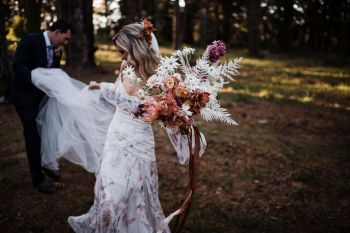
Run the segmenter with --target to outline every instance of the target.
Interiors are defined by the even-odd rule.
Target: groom
[[[52,178],[56,179],[60,178],[59,171],[41,167],[41,139],[37,129],[36,118],[39,112],[39,106],[46,94],[35,87],[31,81],[31,71],[36,68],[40,67],[51,68],[59,68],[62,54],[62,50],[58,49],[59,46],[63,46],[67,44],[71,37],[72,29],[64,20],[58,20],[52,24],[48,31],[38,33],[34,33],[22,38],[17,47],[15,54],[13,65],[13,70],[14,74],[12,82],[11,100],[15,106],[16,111],[19,116],[23,126],[26,150],[33,184],[34,188],[43,193],[55,193],[56,189],[52,182],[46,179],[42,171]]]

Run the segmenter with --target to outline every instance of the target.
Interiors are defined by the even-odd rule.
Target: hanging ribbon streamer
[[[191,206],[192,202],[196,189],[196,185],[198,181],[199,177],[200,161],[199,157],[200,147],[200,133],[197,127],[194,126],[189,130],[188,141],[190,155],[189,164],[189,182],[186,189],[184,197],[181,202],[181,206],[178,210],[171,214],[165,219],[162,222],[157,233],[161,233],[174,217],[177,216],[175,223],[172,230],[172,233],[179,233],[181,230],[184,224]],[[194,149],[193,146],[193,135],[194,137]]]

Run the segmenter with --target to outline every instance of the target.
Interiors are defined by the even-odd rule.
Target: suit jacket
[[[15,104],[16,108],[24,109],[28,110],[28,114],[32,110],[36,112],[41,102],[45,96],[45,93],[40,90],[33,85],[31,81],[31,71],[36,68],[41,67],[47,67],[47,58],[46,45],[44,36],[42,32],[30,34],[22,38],[17,47],[14,58],[13,67],[13,76],[11,86],[11,92],[10,97],[12,102]],[[53,63],[50,68],[59,68],[61,58],[54,55],[53,58]]]

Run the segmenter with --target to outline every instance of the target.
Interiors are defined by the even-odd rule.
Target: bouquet
[[[187,136],[189,151],[189,182],[180,208],[163,220],[159,230],[156,232],[162,232],[174,216],[179,216],[171,232],[179,232],[184,223],[194,195],[199,175],[199,156],[201,144],[201,137],[198,128],[194,126],[194,116],[199,115],[205,120],[210,121],[216,120],[231,125],[237,125],[226,109],[221,107],[217,98],[219,91],[230,81],[234,80],[232,77],[237,74],[241,58],[228,61],[220,65],[219,59],[226,53],[226,45],[221,41],[215,41],[208,46],[200,58],[196,60],[195,65],[191,65],[190,60],[195,50],[191,48],[185,48],[182,50],[177,50],[169,57],[162,57],[160,64],[156,70],[156,74],[149,78],[145,86],[139,91],[138,96],[142,101],[132,113],[136,118],[140,118],[147,122],[159,121],[161,126],[172,129],[176,132],[180,131],[182,134]],[[128,67],[123,71],[123,75],[136,82],[142,81],[135,74],[132,67]]]
[[[156,74],[149,79],[144,87],[140,90],[138,94],[142,102],[133,112],[135,118],[141,118],[147,122],[159,121],[162,127],[180,129],[181,132],[188,133],[188,129],[194,122],[193,117],[199,115],[205,120],[210,121],[217,120],[230,125],[237,125],[226,109],[221,107],[217,99],[217,95],[224,85],[233,80],[232,76],[237,75],[241,58],[229,61],[222,64],[219,63],[219,58],[225,54],[226,49],[225,44],[221,41],[214,41],[212,44],[208,45],[201,58],[197,59],[195,65],[191,66],[190,60],[195,51],[192,47],[174,51],[170,57],[162,57],[160,64],[157,69]],[[137,77],[130,70],[124,74]]]

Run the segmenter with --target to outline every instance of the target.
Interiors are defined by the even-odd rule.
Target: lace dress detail
[[[68,221],[73,230],[78,233],[153,233],[157,231],[160,224],[164,217],[158,196],[158,177],[155,159],[154,141],[154,137],[151,125],[135,118],[129,113],[141,102],[138,98],[127,94],[119,78],[115,84],[109,83],[101,83],[101,102],[114,106],[116,110],[108,130],[106,140],[100,162],[99,166],[96,173],[96,182],[94,190],[95,194],[94,204],[86,214],[75,217],[69,217]],[[169,227],[162,232],[170,233]]]

